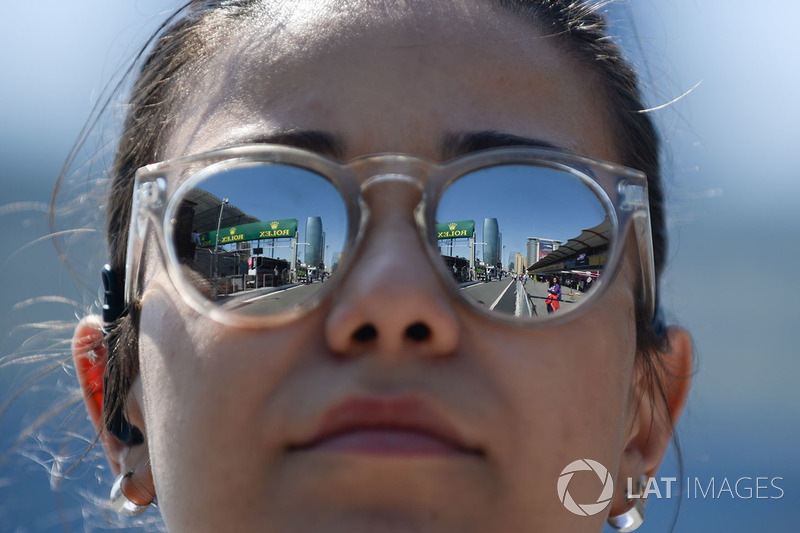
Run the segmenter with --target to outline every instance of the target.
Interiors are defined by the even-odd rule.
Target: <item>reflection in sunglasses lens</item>
[[[451,271],[464,296],[490,311],[509,316],[541,318],[553,313],[565,313],[578,307],[591,296],[593,287],[602,276],[604,266],[611,250],[612,227],[603,203],[594,192],[578,177],[565,170],[527,165],[504,165],[474,171],[458,179],[444,192],[436,213],[437,244],[447,269]]]
[[[513,317],[534,318],[572,311],[590,298],[611,252],[612,226],[603,202],[579,177],[563,169],[519,164],[490,167],[468,173],[451,184],[443,194],[436,212],[436,241],[443,261],[466,298],[493,312]],[[310,302],[328,278],[335,276],[347,238],[347,211],[341,195],[329,180],[311,171],[292,166],[259,162],[239,163],[204,170],[182,196],[173,214],[172,245],[185,281],[205,299],[229,311],[250,315],[262,315],[285,311]]]
[[[287,310],[310,301],[329,277],[335,276],[347,236],[347,220],[344,202],[335,187],[325,178],[308,170],[277,164],[255,163],[241,164],[211,171],[184,194],[173,217],[173,249],[181,264],[183,276],[203,297],[228,310],[249,315],[262,315]]]

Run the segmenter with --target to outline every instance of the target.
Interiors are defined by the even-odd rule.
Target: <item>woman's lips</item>
[[[318,441],[311,448],[321,451],[335,451],[372,454],[424,455],[429,454],[439,455],[443,454],[458,453],[460,449],[449,442],[445,441],[438,437],[427,433],[411,430],[387,427],[385,428],[355,429],[336,434]]]
[[[468,445],[456,429],[426,402],[414,396],[395,397],[391,398],[370,396],[350,398],[334,406],[324,413],[318,426],[309,438],[289,449],[293,451],[318,451],[363,454],[413,456],[462,454],[483,455],[478,448]]]

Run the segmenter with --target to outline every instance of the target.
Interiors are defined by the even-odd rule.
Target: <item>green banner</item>
[[[289,238],[297,236],[297,219],[284,219],[280,220],[268,221],[246,224],[238,226],[220,229],[219,245],[263,239]],[[217,245],[217,231],[213,231],[200,234],[200,247],[212,247]]]
[[[474,231],[475,223],[471,220],[466,221],[458,221],[446,223],[436,223],[437,238],[440,239],[463,238],[470,238],[474,236]]]

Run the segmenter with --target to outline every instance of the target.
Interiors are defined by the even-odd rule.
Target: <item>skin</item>
[[[126,449],[107,435],[103,441],[115,470],[135,472],[126,494],[146,501],[155,492],[169,531],[600,531],[609,511],[616,515],[631,507],[624,500],[624,478],[655,474],[673,429],[642,392],[642,377],[636,366],[634,303],[638,258],[632,245],[612,286],[591,309],[566,325],[530,331],[493,323],[452,299],[435,272],[417,235],[408,201],[377,201],[359,260],[341,281],[336,294],[300,320],[275,328],[249,330],[221,325],[194,313],[174,290],[153,247],[148,253],[141,319],[140,375],[128,400],[131,422],[143,430],[147,444]],[[168,157],[195,153],[292,129],[328,131],[342,141],[341,159],[379,152],[404,152],[443,161],[442,139],[448,134],[490,129],[543,141],[580,153],[612,161],[618,159],[602,100],[591,76],[526,23],[483,5],[471,13],[397,12],[391,20],[368,10],[339,19],[323,9],[292,11],[277,34],[259,20],[247,23],[221,43],[204,72],[189,81],[196,89],[177,112],[181,118],[164,147]],[[351,396],[422,398],[481,454],[406,457],[328,452],[296,453],[286,449],[312,432],[326,409]],[[555,484],[563,468],[578,458],[592,458],[605,465],[618,481],[612,506],[591,518],[572,515],[559,502]],[[691,365],[691,349],[686,332],[673,328],[667,362],[682,375]],[[76,357],[99,344],[97,323],[86,319],[76,331]],[[594,502],[599,489],[595,479],[576,475],[569,491],[577,502]],[[686,395],[688,379],[667,380],[668,403],[677,417]],[[431,337],[415,342],[404,333],[416,321],[430,326]],[[359,343],[351,334],[368,322],[378,330],[376,339]]]

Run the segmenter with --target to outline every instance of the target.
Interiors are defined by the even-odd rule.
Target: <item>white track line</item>
[[[492,310],[497,306],[499,302],[514,283],[509,283],[506,288],[498,297],[490,307],[489,309]]]

